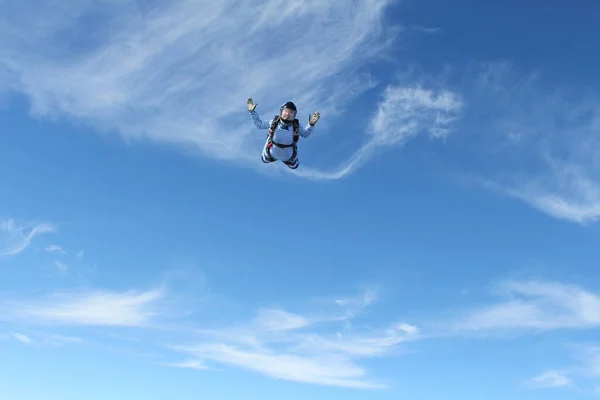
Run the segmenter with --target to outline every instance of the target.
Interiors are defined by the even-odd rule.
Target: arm
[[[315,112],[312,116],[309,116],[309,121],[305,126],[305,127],[300,126],[299,129],[299,133],[303,138],[307,138],[312,134],[314,127],[314,126],[319,119],[320,118],[320,114],[319,112]]]
[[[299,126],[299,133],[303,138],[307,138],[311,135],[314,128],[314,126],[308,123],[303,127],[304,126]]]
[[[247,107],[253,121],[255,125],[258,129],[269,129],[272,122],[272,120],[271,119],[268,123],[261,120],[259,115],[255,110],[258,104],[254,104],[252,98],[248,98],[247,101]]]
[[[251,111],[250,113],[252,120],[257,128],[260,129],[269,129],[271,124],[272,120],[269,120],[269,122],[262,121],[260,118],[259,114],[255,111]]]

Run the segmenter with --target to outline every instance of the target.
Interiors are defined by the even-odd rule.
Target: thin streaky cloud
[[[241,349],[225,344],[206,344],[180,349],[191,355],[228,365],[251,370],[273,378],[314,384],[358,388],[385,388],[386,385],[365,379],[366,371],[344,358],[333,358],[325,356],[305,357],[290,353],[289,354],[269,351],[260,352]]]
[[[475,309],[453,323],[452,331],[458,333],[480,332],[499,333],[510,331],[516,331],[521,332],[534,331],[538,332],[562,329],[587,329],[600,327],[600,295],[589,291],[576,285],[555,282],[537,281],[532,280],[520,282],[510,281],[496,285],[498,292],[507,298],[505,300]]]
[[[30,224],[19,224],[13,219],[0,221],[0,255],[5,256],[16,255],[23,252],[31,243],[34,238],[45,233],[54,232],[55,228],[50,223],[40,223],[33,226]]]
[[[532,382],[535,386],[539,387],[548,388],[553,388],[569,386],[572,380],[562,373],[557,371],[546,371],[532,378]]]
[[[66,255],[66,253],[61,246],[57,245],[47,245],[44,250],[47,252],[58,252],[64,255]]]
[[[391,85],[384,90],[382,98],[369,121],[365,143],[346,161],[337,170],[328,172],[307,168],[297,169],[295,175],[317,180],[330,180],[341,179],[354,172],[379,151],[396,146],[401,146],[418,135],[427,134],[432,138],[443,140],[451,134],[462,115],[465,103],[460,94],[448,89],[435,90],[419,85],[409,86]]]
[[[171,367],[183,368],[201,370],[207,370],[211,369],[209,368],[201,362],[197,360],[189,360],[185,361],[172,363],[164,363],[163,365]]]
[[[0,304],[3,311],[0,319],[19,320],[34,324],[84,325],[99,326],[123,326],[138,327],[151,326],[156,318],[162,315],[161,303],[164,293],[160,288],[142,292],[132,291],[124,292],[92,291],[68,293],[58,293],[35,301],[6,301]]]
[[[288,312],[282,309],[271,309],[261,308],[258,312],[258,314],[255,319],[255,323],[263,329],[270,331],[277,331],[292,330],[305,327],[309,325],[310,321],[306,318],[299,315]]]
[[[33,341],[30,337],[24,334],[20,333],[11,333],[12,337],[22,343],[27,344],[31,344]]]
[[[342,319],[334,312],[328,318],[322,316],[322,311],[308,310],[302,313],[293,313],[280,307],[271,309],[262,308],[257,311],[256,317],[245,322],[235,323],[228,327],[195,330],[193,337],[179,343],[171,343],[166,347],[186,356],[185,363],[196,362],[203,366],[219,365],[240,368],[259,373],[268,377],[312,384],[360,388],[384,388],[388,385],[369,377],[366,369],[357,365],[361,359],[389,356],[395,353],[399,346],[421,338],[419,329],[411,324],[397,323],[382,329],[353,329],[351,333],[344,327],[347,321],[357,317],[352,315]],[[343,308],[355,303],[364,308],[374,300],[373,292],[366,290],[361,297],[337,299],[331,302]]]
[[[564,85],[551,86],[543,81],[540,73],[520,71],[511,63],[488,63],[465,75],[464,95],[470,102],[470,142],[477,154],[472,154],[472,161],[481,160],[477,172],[466,172],[476,176],[473,181],[487,188],[522,201],[552,217],[585,225],[596,222],[600,217],[600,161],[595,150],[600,144],[600,95],[589,88]]]

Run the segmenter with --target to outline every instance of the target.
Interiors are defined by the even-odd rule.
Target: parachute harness
[[[293,130],[293,143],[285,145],[277,143],[273,139],[276,128],[281,118],[280,115],[276,115],[273,120],[270,126],[268,133],[268,140],[266,148],[266,152],[271,161],[275,161],[271,154],[270,149],[273,145],[280,148],[286,148],[293,147],[293,152],[291,158],[287,161],[283,161],[287,165],[292,165],[294,162],[297,155],[297,143],[299,139],[299,120],[295,118],[292,122]]]

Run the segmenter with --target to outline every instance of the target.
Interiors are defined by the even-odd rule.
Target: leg
[[[299,162],[297,158],[294,163],[292,163],[289,161],[285,162],[286,165],[291,169],[297,169],[299,165]]]
[[[292,156],[289,160],[283,162],[286,165],[291,169],[297,169],[299,165],[299,161],[297,156],[297,152],[295,150]]]
[[[261,154],[261,159],[263,162],[264,163],[271,163],[277,160],[271,155],[271,154],[268,147],[266,142],[265,145]]]
[[[261,159],[263,163],[273,163],[271,162],[277,161],[263,152],[261,155]]]

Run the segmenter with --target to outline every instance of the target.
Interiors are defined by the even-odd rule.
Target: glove
[[[312,126],[314,126],[319,119],[320,118],[320,114],[319,112],[315,112],[311,117],[309,114],[309,124]]]
[[[254,111],[258,104],[254,104],[252,98],[248,98],[247,100],[247,104],[248,110],[250,113],[254,112]]]

